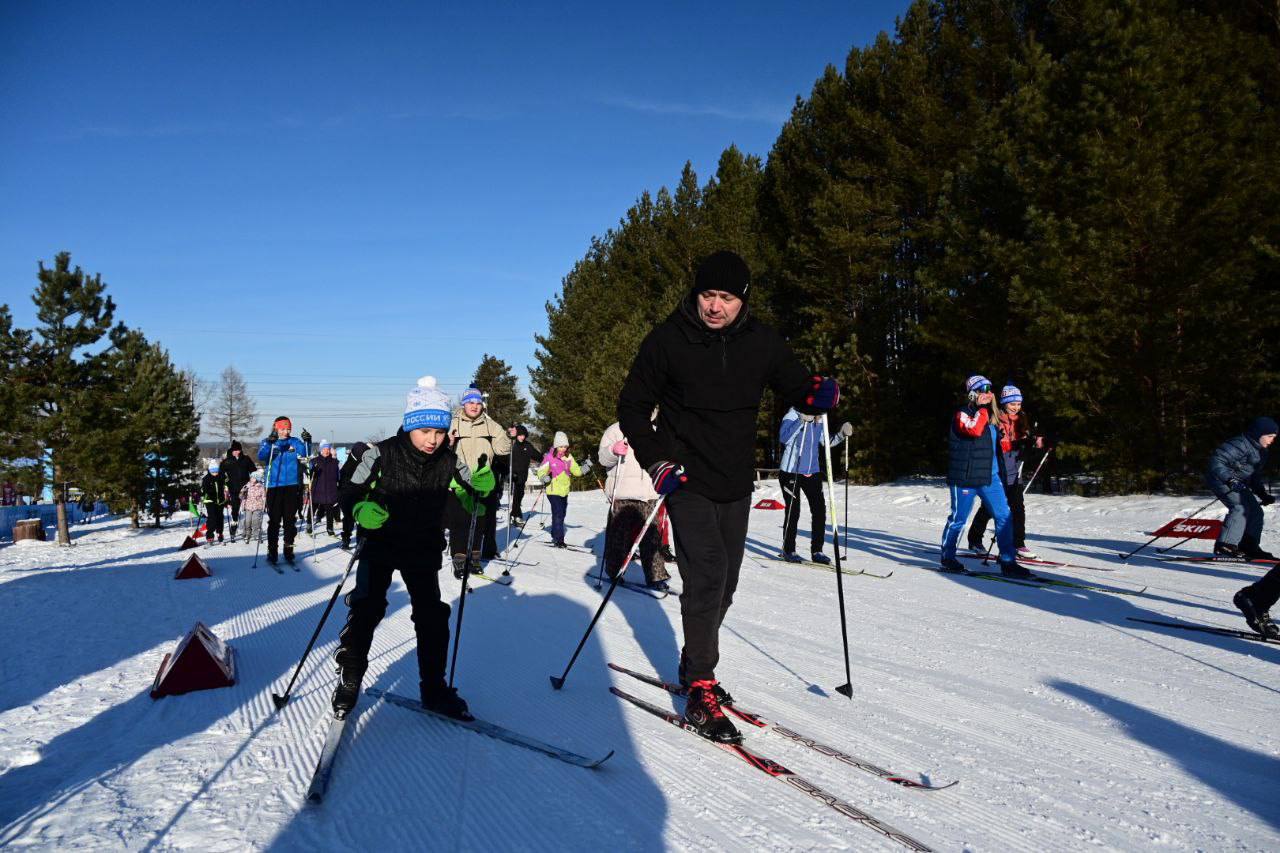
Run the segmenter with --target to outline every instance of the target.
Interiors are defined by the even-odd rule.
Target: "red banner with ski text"
[[[1188,539],[1186,538],[1198,539],[1215,540],[1219,537],[1222,527],[1222,521],[1213,519],[1198,519],[1176,518],[1157,530],[1146,534],[1153,537]]]

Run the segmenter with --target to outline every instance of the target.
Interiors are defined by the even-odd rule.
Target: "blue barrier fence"
[[[51,535],[50,530],[56,526],[56,505],[50,503],[25,506],[0,507],[0,539],[13,540],[13,527],[16,522],[27,519],[40,518],[46,530],[46,539],[52,540],[56,535]],[[105,503],[97,502],[90,512],[83,511],[78,503],[70,503],[66,505],[68,521],[71,525],[87,522],[110,514],[109,509]]]

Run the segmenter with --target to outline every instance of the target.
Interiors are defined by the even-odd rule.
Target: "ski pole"
[[[1158,535],[1150,539],[1142,545],[1130,552],[1120,555],[1120,559],[1125,560],[1147,547],[1162,537]],[[1187,518],[1193,518],[1200,513],[1204,511],[1215,502],[1218,500],[1216,496]]]
[[[272,699],[277,709],[282,709],[289,700],[293,686],[304,664],[332,610],[347,579],[362,550],[365,540],[361,538],[354,549],[343,576],[335,588],[326,608],[303,654],[283,695],[272,693]]]
[[[270,478],[275,449],[274,441],[269,454],[266,476],[264,477],[266,488],[264,488],[264,519],[266,515],[265,493],[269,487]],[[262,539],[262,532],[260,528],[258,538],[255,547],[255,554],[253,563],[251,568],[256,568]],[[261,522],[259,526],[261,528]]]
[[[1023,490],[1024,495],[1029,489],[1030,485],[1034,482],[1054,448],[1050,447],[1044,454],[1040,462],[1034,472],[1032,476],[1027,482]]]
[[[533,539],[533,537],[526,537],[524,543],[516,554],[514,558],[503,557],[498,561],[507,564],[502,573],[505,577],[510,575],[510,567],[521,564],[520,559],[528,545]],[[530,511],[530,516],[535,512],[541,499],[541,493]]]
[[[615,475],[613,487],[606,496],[608,504],[608,509],[603,541],[594,588],[598,591],[601,588],[605,571],[605,563],[607,559],[609,529],[612,518],[614,501],[620,473],[615,469]],[[627,566],[625,562],[619,570],[620,574],[625,572]],[[620,466],[625,463],[623,459],[619,459],[615,466]]]
[[[851,672],[849,657],[847,623],[844,598],[842,565],[837,532],[835,528],[834,517],[835,512],[834,487],[830,449],[828,419],[827,414],[823,412],[821,424],[822,438],[827,470],[826,475],[829,495],[832,504],[831,519],[831,531],[833,550],[835,554],[838,600],[846,677],[846,683],[836,687],[836,691],[850,699],[852,698]]]
[[[844,559],[848,559],[848,546],[849,524],[848,518],[849,506],[848,492],[849,488],[849,436],[845,436],[844,445],[844,543]]]
[[[472,538],[476,527],[476,521],[480,507],[480,497],[473,492],[472,496],[473,504],[461,578],[461,587],[459,596],[458,615],[454,633],[454,640],[448,682],[448,687],[453,687],[458,652],[468,589],[467,582],[471,567],[470,560]]]
[[[554,690],[561,690],[566,679],[617,586],[622,576],[620,571],[612,580],[605,595],[561,676],[549,676]],[[643,538],[652,524],[667,496],[663,495],[658,499],[627,554],[624,566],[629,564],[636,553]]]
[[[1186,538],[1170,546],[1164,547],[1166,548],[1157,549],[1157,553],[1163,553],[1178,547],[1196,537],[1193,535]],[[1189,521],[1201,512],[1202,512],[1217,499],[1215,496],[1214,500],[1191,515],[1184,520]]]

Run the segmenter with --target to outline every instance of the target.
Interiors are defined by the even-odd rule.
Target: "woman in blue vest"
[[[1031,577],[1030,573],[1016,562],[1009,507],[1004,488],[1004,458],[999,451],[998,416],[992,384],[985,376],[975,375],[966,381],[967,402],[953,417],[949,432],[950,449],[947,479],[952,507],[944,531],[941,554],[941,571],[964,574],[967,570],[956,558],[958,539],[968,520],[976,500],[980,500],[995,522],[1001,573],[1007,577],[1022,578]]]

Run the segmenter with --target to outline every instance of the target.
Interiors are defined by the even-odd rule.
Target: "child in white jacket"
[[[606,531],[605,566],[611,577],[624,568],[622,563],[658,499],[650,476],[636,460],[617,422],[606,429],[600,441],[598,452],[599,461],[609,473],[605,486],[606,494],[611,500],[611,511]],[[661,538],[658,526],[654,524],[649,528],[640,544],[640,559],[648,587],[656,590],[667,591],[669,576],[660,552]]]

